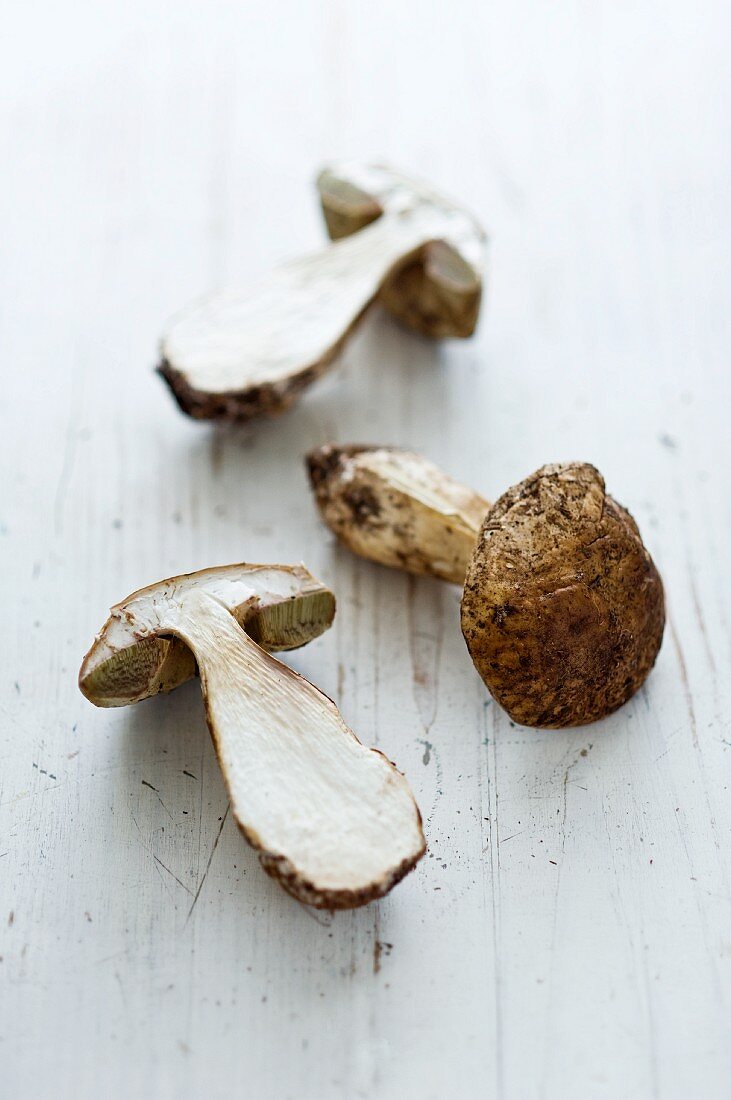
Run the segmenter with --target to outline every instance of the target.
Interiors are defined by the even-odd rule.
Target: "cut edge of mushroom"
[[[420,334],[432,339],[467,338],[475,332],[482,300],[486,234],[480,223],[459,204],[437,191],[424,181],[403,174],[385,165],[373,165],[355,161],[340,161],[329,165],[320,171],[316,181],[327,230],[332,240],[339,240],[361,230],[404,202],[406,193],[419,193],[423,200],[451,214],[451,224],[446,224],[443,236],[428,243],[406,263],[396,268],[384,281],[379,294],[379,302],[401,323]]]
[[[213,569],[148,586],[117,606],[90,651],[91,655],[106,642],[118,653],[120,637],[125,632],[136,640],[172,639],[190,653],[199,671],[208,724],[238,826],[256,851],[265,870],[299,901],[322,909],[354,908],[384,895],[414,867],[426,849],[420,812],[403,774],[378,750],[366,748],[344,722],[334,703],[305,679],[267,653],[246,632],[252,621],[262,622],[262,607],[275,609],[274,617],[264,612],[265,631],[277,644],[294,641],[286,608],[323,591],[303,567],[251,567],[253,576]],[[107,695],[100,700],[89,688],[89,654],[79,676],[82,691],[99,705],[110,705]],[[112,705],[135,701],[141,696],[121,678]],[[309,624],[302,630],[299,615],[295,615],[298,645],[315,635]],[[287,586],[311,591],[288,594]],[[256,599],[249,594],[260,585]]]
[[[290,408],[307,388],[331,366],[370,305],[378,299],[404,322],[431,338],[472,335],[480,306],[484,233],[472,216],[418,181],[382,168],[360,165],[361,172],[378,190],[378,198],[357,199],[332,168],[324,170],[317,183],[329,206],[335,240],[316,253],[281,265],[251,286],[229,288],[199,299],[172,318],[162,339],[158,369],[182,411],[194,418],[241,422],[276,416]],[[338,200],[327,187],[345,187],[348,233],[339,234],[334,224]]]
[[[331,591],[311,574],[303,565],[264,565],[240,563],[206,569],[165,579],[135,591],[114,606],[83,661],[79,675],[79,688],[89,701],[100,707],[124,706],[176,688],[196,675],[196,662],[189,648],[179,638],[157,636],[140,617],[145,607],[166,593],[217,581],[228,590],[231,612],[253,640],[269,651],[292,650],[308,643],[331,626],[335,612],[335,599]]]

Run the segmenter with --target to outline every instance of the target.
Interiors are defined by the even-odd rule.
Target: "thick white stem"
[[[310,256],[281,265],[255,285],[225,290],[201,300],[174,318],[163,341],[162,352],[166,368],[176,372],[191,390],[204,394],[234,394],[260,387],[284,387],[295,384],[303,371],[313,372],[310,381],[326,369],[343,339],[375,298],[393,268],[439,234],[445,219],[429,207],[388,213],[360,233],[328,246]]]
[[[303,678],[259,648],[217,599],[202,590],[185,593],[161,628],[183,639],[196,655],[211,729],[235,816],[250,842],[262,852],[262,863],[299,899],[314,905],[338,907],[359,904],[385,893],[418,859],[425,849],[419,813],[405,779],[381,753],[365,748],[345,724],[334,703]]]

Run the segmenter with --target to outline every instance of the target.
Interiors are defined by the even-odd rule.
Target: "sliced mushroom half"
[[[474,664],[492,694],[516,722],[550,729],[587,724],[612,713],[639,689],[655,663],[665,627],[663,583],[631,515],[606,493],[602,475],[587,462],[547,465],[506,492],[493,506],[446,476],[423,457],[393,448],[328,446],[314,450],[306,459],[321,518],[344,544],[356,553],[387,565],[464,584],[461,608],[461,627]]]
[[[323,445],[310,452],[306,460],[311,483],[322,518],[343,544],[362,557],[415,574],[427,574],[455,584],[462,584],[488,504],[485,499],[447,475],[423,456],[393,447]]]
[[[240,421],[279,414],[291,406],[314,380],[327,370],[367,309],[378,298],[405,323],[431,337],[468,336],[474,331],[481,299],[484,232],[472,216],[422,183],[383,167],[347,163],[326,168],[319,176],[318,186],[331,236],[341,238],[313,254],[279,266],[253,285],[222,290],[194,303],[172,319],[162,341],[160,371],[183,411],[195,418]]]
[[[236,820],[249,842],[258,850],[261,863],[296,899],[319,908],[350,908],[384,895],[414,866],[425,850],[420,814],[405,778],[381,752],[365,748],[344,722],[334,703],[310,683],[261,648],[288,649],[305,643],[330,625],[334,610],[333,595],[302,567],[240,565],[207,570],[167,580],[139,591],[115,607],[82,665],[79,681],[83,694],[98,706],[120,706],[172,688],[199,671],[209,725]]]

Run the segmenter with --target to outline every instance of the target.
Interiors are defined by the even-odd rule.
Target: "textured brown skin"
[[[379,294],[379,301],[401,324],[430,339],[469,338],[476,329],[482,298],[482,283],[451,247],[441,241],[427,243],[411,260],[397,269],[385,282]]]
[[[184,373],[171,366],[167,359],[163,359],[156,369],[169,387],[180,409],[195,420],[214,420],[226,423],[246,423],[253,420],[275,418],[290,409],[308,387],[322,375],[337,356],[352,330],[360,319],[360,315],[329,353],[316,363],[293,375],[276,383],[251,386],[241,390],[216,393],[198,389],[190,385]]]
[[[339,475],[345,460],[355,455],[375,449],[372,445],[366,445],[352,444],[346,445],[324,444],[312,449],[306,456],[305,460],[312,488],[317,495],[318,490],[326,491],[331,479]]]
[[[517,724],[547,728],[579,726],[606,717],[637,692],[653,666],[662,641],[665,617],[663,585],[632,517],[605,492],[604,481],[594,466],[578,463],[545,466],[504,494],[486,516],[466,579],[462,602],[462,629],[471,657],[491,693]]]
[[[326,444],[309,451],[305,457],[305,463],[320,515],[326,524],[343,544],[356,554],[360,552],[352,543],[350,536],[351,528],[367,529],[375,534],[382,529],[381,506],[371,487],[356,476],[346,480],[343,476],[352,456],[375,449],[367,445],[336,445]],[[398,567],[397,563],[392,563],[392,567]]]
[[[325,444],[310,451],[305,459],[317,506],[322,519],[342,544],[355,554],[385,566],[462,585],[482,519],[489,506],[487,501],[432,467],[433,490],[442,489],[445,505],[450,502],[457,514],[453,517],[445,516],[429,532],[407,490],[389,484],[388,477],[374,474],[366,464],[358,463],[358,456],[385,452],[394,456],[424,462],[420,457],[397,447]]]
[[[355,890],[328,891],[315,889],[298,875],[289,861],[279,856],[274,856],[262,852],[259,856],[260,863],[267,874],[278,882],[290,895],[303,904],[319,909],[331,910],[341,910],[358,908],[386,895],[413,869],[426,851],[426,843],[416,858],[403,861],[387,878],[371,885],[367,889]]]

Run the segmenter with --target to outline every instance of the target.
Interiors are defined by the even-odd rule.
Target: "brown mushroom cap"
[[[545,466],[504,494],[486,515],[467,575],[462,601],[462,630],[473,661],[493,696],[516,722],[535,727],[558,728],[582,725],[611,714],[639,689],[654,664],[662,639],[665,615],[662,581],[631,516],[606,493],[603,478],[593,466],[581,462]]]

